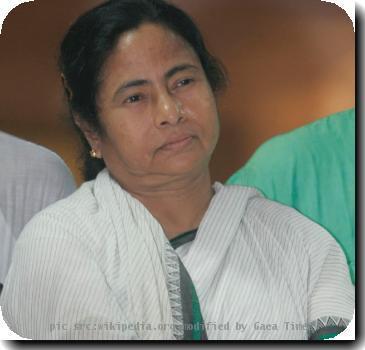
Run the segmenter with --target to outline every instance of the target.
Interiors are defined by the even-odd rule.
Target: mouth
[[[164,145],[160,147],[160,150],[169,151],[177,151],[183,149],[191,144],[193,140],[193,136],[181,136],[168,141]]]

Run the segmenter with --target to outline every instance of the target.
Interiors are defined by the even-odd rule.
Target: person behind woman
[[[274,137],[260,146],[242,168],[238,170],[228,179],[227,184],[236,184],[257,188],[265,197],[296,209],[305,216],[324,227],[336,240],[344,251],[349,268],[351,279],[355,284],[355,107],[319,119],[314,122],[291,131]]]
[[[85,166],[86,181],[77,192],[40,213],[28,224],[18,242],[1,301],[4,318],[11,329],[22,336],[34,339],[152,339],[180,340],[197,339],[313,339],[341,332],[353,316],[354,295],[344,255],[337,244],[326,231],[294,210],[263,198],[259,192],[249,188],[210,183],[209,162],[218,139],[220,125],[215,98],[225,85],[225,74],[217,60],[210,55],[197,28],[187,14],[162,0],[111,0],[87,12],[72,25],[61,46],[60,67],[73,119],[93,160]]]
[[[41,146],[0,131],[0,160],[2,168],[0,175],[0,287],[0,293],[10,265],[15,244],[24,226],[33,216],[44,208],[60,199],[64,198],[74,192],[76,188],[74,179],[69,169],[61,158],[53,152]]]

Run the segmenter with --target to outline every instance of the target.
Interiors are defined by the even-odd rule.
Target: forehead
[[[187,42],[177,34],[162,26],[157,24],[146,23],[135,29],[122,34],[119,38],[112,52],[107,59],[104,65],[104,78],[112,73],[123,73],[123,75],[132,75],[144,70],[153,69],[153,71],[169,69],[176,62],[182,63],[191,62],[198,63],[199,60],[195,52]]]

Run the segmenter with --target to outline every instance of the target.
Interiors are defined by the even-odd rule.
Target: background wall
[[[351,21],[342,9],[333,4],[314,0],[172,0],[178,5],[191,14],[201,28],[210,49],[226,65],[230,78],[229,88],[220,100],[221,124],[221,138],[212,162],[212,179],[223,181],[235,170],[244,164],[260,144],[274,135],[293,129],[335,112],[355,106],[355,39]],[[4,23],[0,41],[0,129],[10,133],[45,146],[57,152],[68,164],[80,184],[81,180],[77,162],[79,146],[74,133],[67,121],[67,114],[57,66],[58,46],[66,30],[81,12],[103,2],[99,0],[37,0],[17,6],[8,16]]]

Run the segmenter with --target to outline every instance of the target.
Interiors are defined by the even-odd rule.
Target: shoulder
[[[320,119],[314,122],[286,133],[275,136],[261,145],[255,152],[245,165],[238,170],[229,178],[228,183],[249,184],[261,187],[265,194],[271,196],[275,189],[272,188],[274,180],[279,185],[292,181],[294,176],[302,176],[311,170],[311,165],[320,164],[323,160],[327,160],[333,156],[333,149],[338,149],[342,147],[340,151],[347,154],[351,153],[351,147],[354,143],[354,131],[355,109],[350,109]],[[300,168],[300,172],[296,171]]]
[[[279,266],[274,268],[279,271],[283,266],[290,271],[290,278],[295,281],[299,278],[305,282],[309,277],[311,281],[310,287],[313,288],[313,281],[317,281],[321,273],[321,268],[328,257],[334,257],[341,263],[341,269],[344,265],[347,271],[346,261],[342,250],[336,241],[323,227],[304,216],[295,209],[267,199],[259,197],[255,197],[250,202],[246,210],[243,220],[244,234],[248,239],[256,242],[262,255],[270,262]]]
[[[33,160],[37,160],[41,163],[59,163],[64,164],[60,157],[55,153],[44,147],[28,141],[19,138],[12,135],[0,132],[0,143],[1,147],[4,151],[2,157],[5,155],[17,156],[21,159],[27,160],[29,156]]]
[[[268,151],[272,146],[275,150],[277,149],[282,150],[287,149],[287,152],[292,152],[292,149],[288,148],[288,145],[299,148],[301,151],[305,145],[305,149],[312,146],[315,147],[319,144],[333,142],[333,139],[345,135],[354,130],[355,120],[355,108],[350,109],[322,117],[310,123],[283,134],[277,135],[262,145],[259,149],[264,149],[264,151]],[[312,145],[309,141],[315,141]]]
[[[226,183],[235,184],[249,185],[261,188],[265,194],[266,186],[271,186],[272,179],[276,177],[278,173],[288,168],[289,164],[292,164],[297,153],[298,141],[291,133],[287,133],[276,136],[270,139],[259,146],[250,158],[245,165],[232,174]]]
[[[0,131],[0,146],[2,150],[0,157],[2,164],[8,170],[2,176],[8,175],[9,179],[31,179],[36,182],[41,182],[46,178],[51,185],[59,184],[75,189],[74,181],[70,171],[62,159],[57,154],[42,146],[26,141]],[[43,182],[44,187],[49,184]]]
[[[44,257],[45,261],[51,261],[53,267],[44,267],[45,270],[58,269],[55,265],[56,259],[61,267],[66,262],[62,260],[67,255],[79,256],[80,263],[92,262],[93,266],[100,270],[105,270],[117,253],[114,248],[118,246],[118,233],[114,228],[108,209],[100,204],[94,193],[94,180],[85,183],[77,190],[69,196],[50,205],[36,214],[25,226],[19,236],[15,245],[13,261],[23,261],[22,255],[27,254],[29,261],[38,261],[40,257]],[[53,256],[49,255],[49,251],[58,252]]]
[[[290,239],[290,234],[294,235],[298,238],[306,235],[311,237],[317,233],[326,238],[329,234],[319,225],[309,219],[293,208],[275,201],[265,198],[260,191],[248,186],[234,185],[222,185],[216,182],[215,188],[220,190],[220,201],[228,203],[228,199],[243,208],[242,219],[246,224],[258,230],[258,234],[282,236],[285,239]],[[302,238],[300,238],[300,243],[302,242]],[[244,205],[238,203],[244,203]]]
[[[314,251],[315,245],[326,245],[335,242],[332,236],[321,226],[300,213],[296,209],[262,197],[254,197],[249,203],[247,207],[244,219],[248,226],[255,229],[254,234],[262,237],[263,241],[268,238],[273,239],[281,245],[292,245],[293,249],[304,252],[307,255]]]
[[[98,226],[97,222],[101,216],[98,204],[93,193],[93,180],[84,184],[77,190],[69,196],[54,203],[39,212],[27,223],[18,240],[19,244],[26,242],[43,239],[52,243],[60,239],[66,238],[71,240],[92,241],[94,236],[98,236]]]
[[[247,203],[245,210],[242,214],[240,229],[240,233],[237,237],[237,242],[242,242],[252,248],[251,251],[256,251],[255,255],[257,260],[270,267],[272,273],[280,279],[285,279],[297,288],[298,281],[304,285],[306,285],[308,278],[314,281],[319,276],[320,268],[328,255],[343,256],[343,253],[337,243],[329,233],[322,227],[309,219],[294,209],[287,206],[260,196],[252,196]]]

